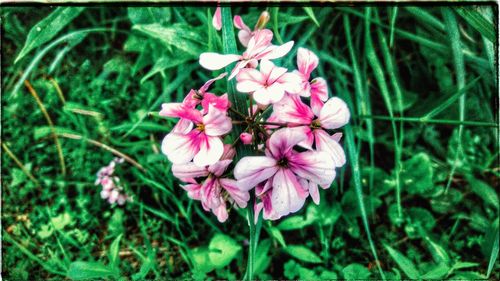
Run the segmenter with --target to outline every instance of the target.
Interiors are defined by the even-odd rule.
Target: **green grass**
[[[457,7],[267,7],[271,17],[267,27],[275,33],[274,44],[295,40],[294,49],[280,62],[290,69],[296,68],[296,48],[305,46],[318,54],[321,63],[312,76],[326,78],[331,96],[339,96],[347,102],[352,117],[341,138],[348,160],[330,189],[322,190],[319,207],[309,201],[300,212],[275,222],[262,221],[250,230],[247,221],[253,221],[253,211],[231,209],[229,221],[222,225],[187,195],[170,172],[171,165],[160,151],[161,140],[174,124],[174,120],[157,116],[161,103],[181,101],[191,88],[197,89],[216,74],[198,67],[198,54],[207,51],[234,53],[244,50],[237,40],[237,31],[228,26],[232,15],[240,14],[251,29],[264,7],[223,8],[223,31],[217,32],[211,26],[214,7],[127,8],[123,7],[2,7],[2,140],[2,276],[5,280],[109,278],[150,279],[375,279],[467,279],[498,278],[498,198],[496,192],[499,178],[497,69],[493,61],[498,47],[494,36],[496,13],[491,5]],[[126,159],[120,170],[127,192],[135,198],[123,207],[111,206],[99,197],[100,188],[94,185],[95,173],[117,155]],[[228,92],[240,112],[245,112],[247,99],[221,80],[211,90],[215,93]]]

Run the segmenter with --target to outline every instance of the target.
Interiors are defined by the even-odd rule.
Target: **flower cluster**
[[[98,171],[96,180],[94,185],[101,185],[102,189],[100,193],[102,199],[106,199],[111,204],[117,203],[119,205],[123,205],[132,199],[124,193],[124,189],[120,183],[120,178],[116,176],[113,176],[116,166],[124,162],[124,158],[114,158],[108,165],[103,167]]]
[[[319,62],[318,57],[310,50],[303,48],[297,50],[297,69],[291,71],[284,67],[275,65],[272,60],[286,56],[293,49],[294,41],[279,45],[272,44],[273,32],[264,28],[270,16],[264,11],[252,31],[239,16],[234,16],[234,26],[239,29],[238,37],[245,50],[242,54],[201,53],[199,60],[201,66],[209,70],[218,70],[236,62],[230,74],[224,73],[208,81],[198,90],[191,90],[181,103],[167,103],[162,105],[161,116],[178,118],[178,122],[162,143],[162,151],[173,164],[172,173],[186,184],[182,185],[190,198],[201,201],[203,208],[214,213],[221,223],[228,219],[228,211],[232,206],[243,208],[247,206],[252,191],[255,195],[253,206],[256,214],[263,212],[263,219],[275,220],[301,209],[309,195],[315,204],[319,204],[320,199],[319,188],[325,189],[330,187],[336,175],[336,168],[343,166],[346,161],[343,149],[339,142],[343,134],[334,131],[348,123],[350,115],[347,105],[337,97],[329,98],[326,80],[320,77],[311,77]],[[227,76],[227,80],[236,79],[237,95],[245,94],[248,98],[248,113],[238,112],[232,107],[227,94],[218,95],[208,91],[212,83]],[[253,148],[255,155],[242,157],[236,164],[235,146],[247,145]],[[234,124],[244,129],[238,139],[229,140]],[[218,31],[222,27],[220,10],[217,9],[213,19],[214,26]]]

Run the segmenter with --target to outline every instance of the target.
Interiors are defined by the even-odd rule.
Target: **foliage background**
[[[228,223],[220,224],[187,196],[171,175],[169,162],[159,151],[159,143],[174,123],[153,114],[162,102],[179,101],[192,88],[215,76],[196,64],[201,51],[222,51],[221,35],[210,26],[214,7],[2,7],[1,11],[2,31],[2,276],[7,280],[19,279],[128,277],[134,280],[149,278],[243,278],[248,242],[245,214],[233,209]],[[498,102],[496,17],[497,5],[461,7],[268,7],[276,43],[296,40],[292,54],[281,62],[290,68],[295,67],[295,49],[301,45],[314,51],[320,56],[320,68],[314,73],[328,80],[331,94],[345,98],[352,112],[351,124],[344,132],[344,146],[350,158],[331,188],[322,192],[320,207],[311,203],[298,214],[263,225],[256,268],[257,277],[294,279],[379,278],[378,264],[388,278],[498,279],[498,174]],[[97,170],[113,158],[110,147],[135,159],[144,170],[130,164],[123,164],[122,176],[135,200],[124,207],[111,206],[99,197],[100,189],[93,184]],[[233,7],[233,15],[241,14],[250,28],[265,7]],[[27,79],[40,99],[40,104],[22,80]],[[217,82],[214,92],[224,93],[227,85]],[[47,121],[40,105],[45,108],[54,126]],[[366,212],[359,209],[362,196]],[[369,222],[370,236],[363,226]],[[372,250],[377,251],[379,263],[375,259]]]

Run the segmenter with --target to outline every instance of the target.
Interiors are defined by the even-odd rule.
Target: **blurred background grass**
[[[196,64],[201,51],[222,51],[221,35],[210,25],[214,7],[5,7],[1,8],[2,32],[2,208],[3,276],[6,280],[41,278],[129,277],[135,280],[147,278],[242,278],[245,267],[247,248],[247,225],[243,215],[233,209],[228,223],[220,224],[187,196],[170,173],[171,165],[159,151],[159,143],[174,123],[147,113],[158,110],[161,102],[180,101],[191,88],[198,88],[217,73],[210,73]],[[352,120],[344,132],[344,146],[350,159],[331,188],[321,192],[321,206],[311,204],[298,214],[263,226],[255,271],[257,277],[294,279],[379,278],[378,265],[387,278],[448,278],[457,279],[498,278],[498,137],[497,6],[439,7],[234,7],[231,13],[240,14],[251,28],[262,10],[267,9],[272,16],[268,27],[275,32],[275,44],[295,39],[294,50],[280,62],[290,69],[295,67],[295,49],[306,46],[320,56],[320,68],[314,73],[329,82],[330,96],[340,96],[350,105]],[[128,156],[130,161],[121,166],[122,180],[135,200],[124,207],[111,206],[99,197],[100,189],[94,185],[95,173],[117,155]],[[213,247],[223,247],[223,260],[210,254]],[[215,93],[225,93],[226,85],[220,81],[215,84]]]

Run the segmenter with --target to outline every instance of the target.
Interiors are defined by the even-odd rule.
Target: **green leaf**
[[[441,263],[435,266],[430,270],[426,273],[421,276],[422,279],[438,279],[442,278],[446,276],[450,269],[446,264]]]
[[[265,239],[259,243],[258,247],[256,251],[257,254],[255,262],[254,270],[254,274],[257,275],[264,272],[270,264],[271,260],[271,256],[268,254],[271,246],[271,240],[269,239]]]
[[[54,229],[59,230],[65,229],[63,228],[68,225],[72,222],[72,219],[69,213],[65,213],[53,218],[51,218],[51,222],[54,228]]]
[[[419,153],[408,160],[403,162],[403,169],[400,175],[403,188],[410,194],[424,194],[434,188],[433,178],[434,170],[429,156],[424,153]]]
[[[306,13],[311,19],[315,24],[316,26],[320,27],[320,25],[317,19],[316,18],[313,10],[312,7],[303,7],[303,8]]]
[[[499,220],[498,217],[487,232],[482,248],[484,255],[489,259],[487,275],[488,279],[495,265],[495,262],[498,256],[500,247],[499,242],[500,237],[499,226]]]
[[[162,71],[178,66],[187,62],[187,61],[192,59],[192,57],[186,56],[177,56],[173,58],[167,57],[160,58],[159,60],[158,60],[147,74],[145,74],[140,83],[142,84],[152,76]]]
[[[434,261],[441,264],[448,265],[450,264],[450,259],[448,255],[446,250],[443,247],[432,240],[427,236],[424,237],[424,238],[428,244],[429,251],[430,251],[433,257]]]
[[[114,268],[117,268],[120,260],[119,256],[120,244],[121,239],[123,235],[124,234],[119,234],[111,244],[109,250],[109,254],[108,252],[109,258],[110,266]]]
[[[45,137],[51,136],[53,132],[52,133],[52,128],[49,126],[41,126],[43,127],[38,127],[33,130],[34,137],[35,141]],[[65,134],[63,133],[72,134],[79,134],[79,133],[70,129],[58,127],[54,127],[56,134]]]
[[[268,229],[270,233],[278,242],[282,247],[286,248],[287,246],[284,238],[281,232],[278,228],[274,227],[269,227]]]
[[[298,259],[299,260],[310,263],[320,263],[322,262],[321,258],[309,249],[303,246],[299,245],[288,245],[285,249],[287,253],[293,257]]]
[[[414,264],[414,263],[401,253],[387,245],[385,245],[385,247],[393,259],[407,276],[412,279],[419,279],[420,275],[419,271],[417,269]]]
[[[136,30],[158,40],[166,46],[169,47],[175,47],[189,54],[193,57],[197,57],[201,52],[201,47],[200,42],[204,42],[199,32],[197,32],[191,27],[187,25],[178,23],[172,25],[168,27],[161,26],[161,25],[156,23],[154,24],[138,24],[133,26],[132,29]]]
[[[210,260],[216,268],[222,268],[230,264],[242,247],[233,239],[229,236],[219,233],[217,233],[210,242],[209,247],[209,256]]]
[[[109,267],[99,262],[87,262],[77,261],[71,263],[67,272],[67,277],[74,280],[94,279],[101,278],[106,278],[112,276],[116,278],[118,277],[118,273]]]
[[[31,28],[30,32],[29,32],[24,46],[17,57],[14,62],[15,63],[28,54],[29,52],[45,43],[54,37],[61,30],[82,12],[86,8],[82,7],[58,7],[55,11]]]
[[[342,269],[343,278],[346,279],[365,279],[365,280],[369,278],[371,274],[369,270],[364,266],[360,264],[354,263],[349,265]]]
[[[191,260],[196,271],[204,273],[214,270],[214,266],[209,257],[209,252],[208,248],[204,247],[199,247],[191,250],[190,255]]]
[[[485,182],[475,178],[471,175],[467,175],[466,178],[470,185],[473,192],[484,200],[484,201],[492,206],[498,210],[499,208],[499,201],[497,193],[494,188],[493,188]]]
[[[129,20],[134,24],[151,24],[156,23],[165,24],[169,22],[171,18],[171,7],[128,7],[127,9]]]

